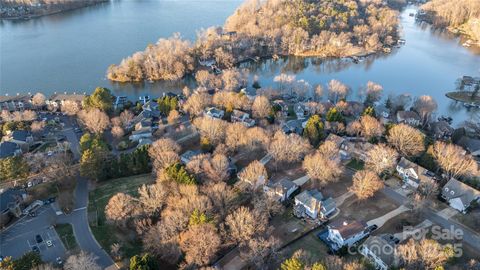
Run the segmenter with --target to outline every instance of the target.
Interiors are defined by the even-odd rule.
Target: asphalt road
[[[35,217],[26,216],[10,227],[3,231],[0,235],[0,254],[3,256],[11,256],[14,258],[18,258],[27,252],[32,251],[33,246],[38,246],[43,261],[55,263],[58,256],[65,260],[65,255],[66,249],[52,225],[54,225],[56,220],[56,215],[51,205],[46,205],[37,210],[37,216]],[[41,235],[43,241],[37,244],[36,235]],[[47,240],[52,241],[52,246],[48,247],[46,243]]]

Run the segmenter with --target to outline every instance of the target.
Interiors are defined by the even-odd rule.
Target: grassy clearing
[[[59,224],[54,227],[57,232],[64,245],[67,250],[71,250],[76,249],[78,245],[77,244],[76,239],[74,235],[72,225],[70,224]]]
[[[364,162],[360,160],[353,159],[347,163],[347,167],[349,167],[356,170],[362,170],[364,167]]]
[[[132,232],[126,231],[121,231],[117,226],[107,223],[104,210],[110,198],[117,193],[121,192],[135,196],[139,187],[145,184],[154,183],[154,178],[149,174],[122,178],[112,180],[99,184],[96,189],[90,192],[89,197],[89,214],[91,229],[96,239],[103,248],[109,253],[112,244],[117,243],[121,244],[125,257],[129,257],[141,253],[141,244],[134,240],[133,241]]]

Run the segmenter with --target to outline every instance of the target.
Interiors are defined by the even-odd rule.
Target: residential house
[[[295,133],[301,135],[305,126],[306,123],[307,122],[300,119],[296,119],[294,120],[290,120],[283,124],[282,127],[283,132],[287,134]]]
[[[348,101],[347,104],[346,108],[344,109],[343,114],[347,116],[355,116],[357,117],[361,115],[364,110],[365,107],[363,103],[356,101]]]
[[[119,110],[123,108],[126,103],[128,102],[128,100],[126,96],[117,96],[115,97],[114,108],[115,110]]]
[[[395,254],[396,252],[394,238],[391,234],[384,234],[376,236],[370,236],[365,242],[361,244],[359,248],[359,252],[373,264],[377,270],[388,270],[395,262]]]
[[[297,119],[304,119],[309,115],[309,111],[307,107],[302,103],[298,103],[294,105],[294,110],[295,114],[297,117]]]
[[[151,132],[152,126],[152,120],[148,118],[149,119],[144,119],[137,123],[136,122],[135,129],[136,130],[150,130]]]
[[[318,219],[316,218],[325,219],[330,215],[336,210],[336,206],[335,201],[330,197],[325,199],[323,195],[317,188],[312,190],[306,190],[301,193],[295,197],[295,203],[294,212],[296,216],[301,217],[308,217],[312,219]]]
[[[31,102],[30,104],[31,96],[29,95],[22,95],[18,94],[15,96],[0,96],[0,112],[1,110],[14,111],[22,111],[31,107]]]
[[[398,111],[396,116],[397,118],[397,122],[400,123],[404,123],[413,126],[419,126],[421,123],[421,119],[417,112],[411,111]]]
[[[404,183],[416,189],[422,181],[432,180],[436,180],[435,177],[435,173],[431,172],[417,164],[406,159],[406,158],[402,157],[396,167],[396,170],[402,179],[403,179]]]
[[[6,141],[11,142],[16,144],[21,148],[23,152],[27,152],[28,151],[30,146],[33,142],[34,140],[32,135],[31,132],[23,130],[17,130],[13,131],[9,131],[6,136],[3,137],[3,141]]]
[[[142,114],[144,118],[158,118],[162,115],[161,114],[158,103],[152,100],[148,100],[150,101],[146,101],[142,106],[142,110],[143,108]]]
[[[355,220],[340,219],[336,219],[331,223],[327,227],[327,231],[319,237],[333,250],[336,251],[340,249],[345,246],[349,247],[353,245],[357,242],[369,235],[368,225],[364,222]]]
[[[0,142],[0,159],[16,156],[20,155],[22,152],[20,148],[17,143],[6,141],[4,142]]]
[[[325,140],[325,141],[329,141],[334,142],[337,148],[341,148],[341,147],[346,141],[346,139],[342,137],[332,133],[330,133]]]
[[[246,95],[248,99],[253,101],[256,98],[257,94],[257,90],[254,88],[249,87],[245,88],[242,88],[239,92]]]
[[[53,110],[59,110],[64,105],[66,101],[73,102],[75,102],[81,105],[83,100],[86,96],[85,94],[69,94],[65,93],[63,94],[55,94],[51,96],[47,101],[46,99],[46,104]]]
[[[454,130],[447,121],[440,121],[434,122],[430,124],[430,131],[431,131],[434,138],[439,139],[445,140],[449,140],[453,134]]]
[[[154,142],[150,139],[152,138],[141,138],[140,137],[139,142],[136,148],[139,148],[145,145],[150,145]]]
[[[187,164],[188,163],[196,156],[202,154],[202,151],[200,150],[187,150],[187,151],[180,155],[180,159],[183,164]]]
[[[206,109],[204,114],[209,117],[213,119],[223,119],[224,115],[224,111],[216,108],[214,107],[210,107]]]
[[[271,182],[264,186],[264,192],[268,195],[278,199],[278,200],[282,202],[288,199],[292,194],[294,192],[299,188],[295,183],[290,180],[284,178],[274,183]]]
[[[466,136],[463,136],[458,140],[457,144],[461,146],[466,150],[473,156],[478,157],[480,158],[480,140],[478,139],[471,138]]]
[[[237,173],[237,177],[240,181],[236,182],[238,183],[238,185],[236,184],[237,187],[248,185],[251,189],[256,190],[261,187],[265,186],[268,180],[262,175],[257,178],[258,179],[243,178],[242,179],[241,174],[244,169]]]
[[[152,132],[151,128],[146,128],[144,129],[136,130],[132,131],[131,135],[129,136],[129,140],[135,142],[139,142],[141,138],[142,139],[151,139],[153,135],[152,136]]]
[[[20,217],[22,214],[21,205],[25,199],[26,195],[25,191],[18,189],[14,189],[10,188],[0,193],[0,227],[4,226],[10,221],[12,217]]]
[[[273,101],[273,106],[278,108],[281,113],[285,116],[289,115],[288,114],[288,105],[285,101],[281,99],[278,99]]]
[[[378,105],[374,107],[375,111],[377,117],[380,121],[382,124],[386,124],[390,122],[390,109],[388,109],[385,105],[381,104]]]
[[[467,209],[471,204],[474,201],[480,202],[480,191],[477,190],[453,178],[451,178],[445,185],[442,189],[442,198],[446,200],[451,207],[465,214]]]
[[[250,116],[248,113],[238,110],[234,109],[231,115],[231,121],[234,122],[239,122],[244,124],[245,126],[250,127],[254,126],[255,124],[255,120],[250,118]]]

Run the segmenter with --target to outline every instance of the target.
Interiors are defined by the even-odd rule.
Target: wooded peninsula
[[[97,4],[102,2],[106,2],[109,0],[0,0],[1,5],[0,8],[0,19],[26,19],[53,14],[61,12],[75,9]]]
[[[366,55],[377,52],[396,44],[398,37],[398,11],[383,1],[337,0],[314,1],[302,0],[289,1],[279,0],[248,0],[229,17],[223,27],[213,27],[199,31],[195,43],[182,39],[179,33],[167,39],[161,39],[154,45],[148,45],[146,49],[122,60],[119,65],[111,65],[106,74],[110,80],[122,82],[131,82],[147,80],[177,80],[203,66],[214,64],[219,69],[230,68],[243,61],[265,57],[273,57],[282,55],[330,57],[341,57]]]

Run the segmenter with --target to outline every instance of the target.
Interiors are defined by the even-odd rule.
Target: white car
[[[53,245],[52,241],[51,240],[47,240],[46,243],[47,247],[52,247]]]

